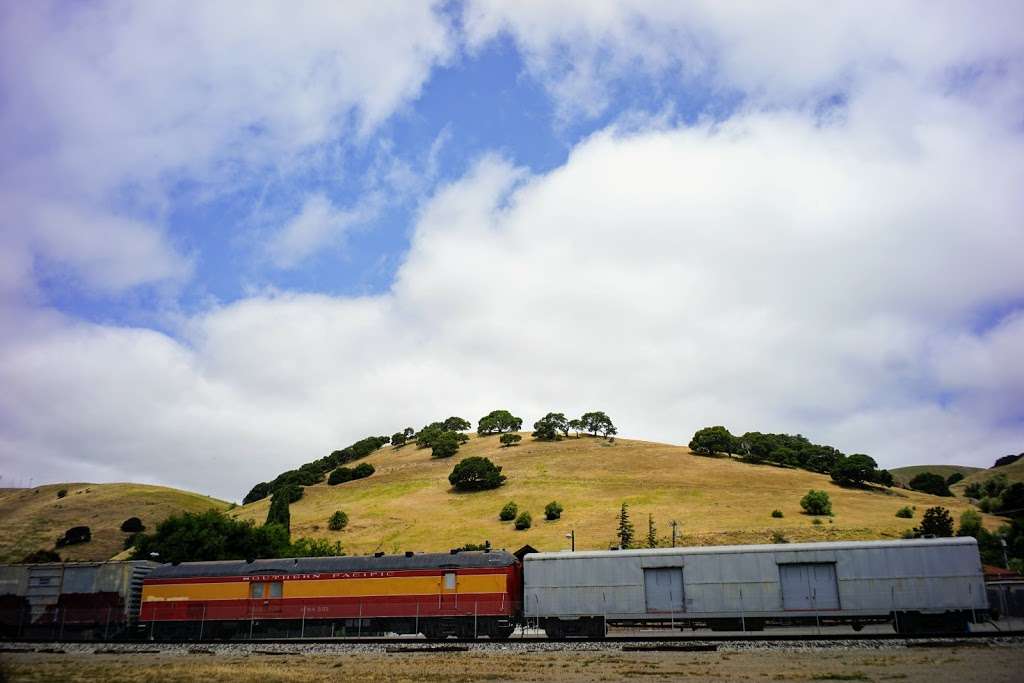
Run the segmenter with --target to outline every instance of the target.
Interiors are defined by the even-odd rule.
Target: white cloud
[[[375,213],[369,202],[363,206],[348,210],[336,208],[324,194],[317,193],[307,197],[299,213],[289,220],[272,238],[267,246],[268,254],[275,265],[281,268],[292,268],[306,258],[326,245],[341,243],[347,232],[357,224],[367,221]]]
[[[7,3],[0,11],[0,84],[5,92],[0,117],[5,155],[0,181],[13,205],[5,203],[1,247],[26,249],[69,266],[90,285],[127,287],[168,278],[167,260],[184,258],[179,254],[139,260],[138,243],[160,241],[160,251],[173,251],[173,244],[159,234],[175,184],[182,179],[213,194],[233,189],[270,168],[283,173],[316,161],[325,151],[318,146],[363,137],[418,95],[432,68],[450,57],[453,40],[446,21],[432,4],[378,1],[366,2],[309,2],[296,6],[281,2],[213,3],[137,3],[97,2],[69,6],[59,2]],[[33,225],[12,220],[11,213],[31,213],[39,203],[76,207],[87,216],[108,215],[102,220],[70,221],[64,235],[50,231],[36,239]],[[113,225],[135,248],[125,249],[92,227]],[[97,262],[128,273],[95,279]],[[23,288],[31,285],[22,269],[4,271],[4,278],[18,276]],[[87,241],[92,254],[84,265],[77,256],[78,246]]]
[[[1018,218],[1024,205],[1013,181],[1024,175],[1021,137],[995,134],[993,119],[970,108],[909,108],[896,124],[854,101],[844,121],[822,127],[813,117],[781,113],[748,114],[722,125],[598,134],[575,148],[564,167],[534,176],[495,157],[485,158],[462,180],[442,189],[421,209],[410,251],[389,294],[355,299],[289,294],[255,297],[196,316],[182,330],[183,343],[153,332],[60,322],[0,351],[4,460],[52,479],[79,478],[100,468],[238,498],[252,483],[359,438],[456,413],[472,419],[501,405],[531,421],[548,410],[607,410],[625,436],[683,442],[700,426],[722,422],[737,430],[796,431],[851,452],[866,451],[888,466],[921,462],[984,464],[1024,443],[1019,411],[990,406],[992,395],[1020,403],[1024,377],[1005,370],[1020,342],[1019,313],[977,334],[977,311],[1004,307],[1024,290],[1018,256],[1024,249]]]
[[[479,48],[504,32],[512,37],[525,57],[528,71],[543,82],[558,102],[563,116],[594,116],[611,103],[610,83],[618,79],[669,76],[681,83],[707,76],[717,87],[740,90],[761,103],[786,104],[852,89],[881,72],[900,73],[914,80],[946,79],[950,67],[976,66],[1008,68],[1007,55],[1020,61],[1022,40],[1016,27],[1024,23],[1024,7],[1012,1],[987,3],[981,10],[976,3],[908,1],[888,6],[883,13],[870,3],[835,2],[826,9],[809,2],[725,3],[712,0],[689,2],[578,0],[556,3],[503,2],[499,0],[469,0],[463,14],[469,46]]]

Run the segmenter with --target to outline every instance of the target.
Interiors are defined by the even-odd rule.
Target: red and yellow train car
[[[394,633],[421,633],[431,639],[449,636],[507,638],[513,631],[521,611],[522,581],[521,567],[514,555],[501,551],[391,555],[183,563],[162,565],[146,577],[142,589],[140,623],[147,636],[155,638],[217,638],[275,636],[286,637]]]

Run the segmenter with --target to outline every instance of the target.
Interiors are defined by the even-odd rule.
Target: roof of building
[[[516,558],[504,551],[465,551],[456,553],[424,553],[401,555],[324,557],[314,558],[259,559],[249,562],[242,560],[164,564],[153,571],[148,578],[175,578],[260,575],[269,574],[299,574],[333,572],[391,571],[433,569],[459,569],[509,566],[517,562]]]

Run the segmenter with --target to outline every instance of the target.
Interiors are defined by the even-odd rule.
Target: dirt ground
[[[193,681],[223,682],[390,681],[616,681],[630,679],[649,681],[896,681],[934,683],[941,681],[1019,682],[1024,665],[1024,647],[959,646],[950,648],[756,650],[700,653],[607,651],[404,653],[357,653],[338,655],[231,656],[159,654],[155,655],[57,654],[20,653],[6,654],[1,664],[8,681],[115,682],[123,681],[131,683]]]

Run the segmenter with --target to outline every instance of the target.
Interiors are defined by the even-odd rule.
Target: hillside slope
[[[514,549],[526,544],[549,551],[569,547],[565,535],[575,529],[577,549],[601,549],[613,544],[620,504],[629,503],[637,540],[646,538],[648,514],[653,515],[663,544],[667,545],[673,518],[680,523],[680,544],[768,542],[776,529],[792,540],[893,538],[918,523],[923,509],[937,504],[950,508],[956,518],[968,505],[965,501],[902,490],[868,491],[839,488],[825,474],[697,456],[684,447],[619,439],[613,444],[592,437],[542,444],[525,435],[520,447],[500,448],[496,437],[472,437],[453,459],[435,460],[411,444],[397,451],[387,446],[365,459],[378,470],[372,477],[332,487],[323,484],[307,487],[303,498],[291,506],[292,535],[340,539],[348,553],[419,551],[441,551],[470,542],[491,541],[494,546]],[[453,493],[446,478],[460,458],[483,454],[502,467],[509,480],[501,489],[474,493]],[[811,488],[828,490],[836,517],[815,527],[811,517],[801,514],[799,499]],[[498,521],[499,509],[510,500],[533,515],[533,528],[516,532],[511,522]],[[261,523],[266,519],[268,499],[236,509],[232,514]],[[337,533],[327,530],[327,518],[338,508],[350,516],[349,528]],[[544,505],[556,499],[566,507],[561,520],[544,521]],[[904,505],[917,506],[918,512],[914,520],[898,519],[894,513]],[[770,517],[774,508],[784,512],[782,520]],[[999,520],[988,518],[987,523],[994,526]]]
[[[952,486],[951,490],[958,495],[963,495],[963,491],[966,486],[975,482],[983,482],[992,477],[1001,474],[1006,476],[1009,484],[1020,482],[1024,482],[1024,459],[1020,459],[1013,463],[995,468],[985,469],[974,472],[961,481]]]
[[[982,468],[969,466],[955,465],[916,465],[897,468],[890,470],[894,477],[897,481],[906,484],[914,477],[919,474],[925,472],[930,472],[941,476],[946,479],[955,472],[961,473],[965,478],[975,473],[986,471]]]
[[[58,549],[62,558],[80,560],[106,560],[120,552],[126,534],[119,529],[125,519],[137,515],[149,530],[169,515],[183,511],[201,511],[211,508],[226,509],[229,503],[195,493],[159,486],[125,483],[102,484],[70,483],[46,485],[28,489],[0,489],[0,562],[18,561],[29,553],[41,549],[54,549],[55,540],[71,527],[82,525],[90,527],[92,534],[91,542]],[[57,498],[57,492],[62,489],[69,491],[64,498]]]

